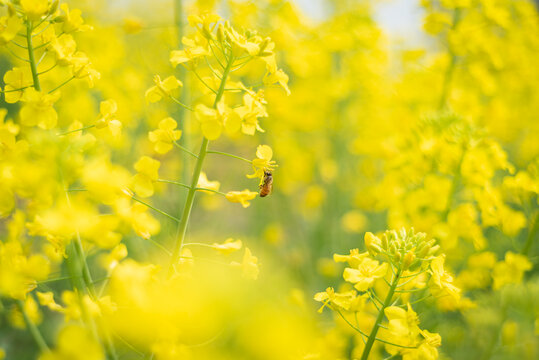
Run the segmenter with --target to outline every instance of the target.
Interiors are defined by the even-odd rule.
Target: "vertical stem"
[[[449,44],[449,49],[450,61],[446,69],[443,82],[442,88],[442,92],[439,101],[438,110],[444,109],[443,108],[449,95],[450,85],[452,80],[457,58],[452,50]],[[461,14],[461,8],[456,8],[453,14],[453,19],[451,27],[451,30],[455,30],[460,20]]]
[[[85,256],[84,251],[82,244],[80,235],[77,230],[77,236],[76,240],[74,244],[75,250],[81,266],[81,270],[84,283],[89,294],[93,300],[97,300],[95,289],[93,282]]]
[[[94,322],[89,313],[88,313],[81,294],[88,293],[93,301],[97,300],[95,289],[86,259],[79,231],[77,229],[76,234],[76,239],[72,242],[70,254],[67,255],[68,267],[73,280],[74,286],[78,291],[81,309],[86,322],[91,329],[98,342],[100,338],[97,329],[101,331],[104,339],[103,344],[105,348],[108,358],[115,360],[117,357],[115,349],[110,335],[106,328],[103,325],[102,321],[98,321]],[[65,192],[68,205],[71,206],[70,198],[68,192]],[[81,279],[80,273],[82,276],[82,282]]]
[[[178,47],[182,47],[182,39],[184,32],[183,9],[183,0],[174,0],[174,17],[176,28],[176,42]],[[178,118],[178,128],[183,132],[178,144],[187,149],[189,148],[189,135],[187,131],[186,121],[187,114],[186,109],[180,106],[175,110]],[[179,100],[185,104],[189,103],[188,98],[188,85],[187,81],[186,70],[184,66],[177,66],[176,70],[178,74],[178,78],[183,84]],[[188,153],[182,151],[182,179],[188,179],[190,175],[190,169],[191,159]],[[184,191],[179,190],[177,199],[179,203],[185,203],[187,196]],[[178,225],[176,231],[176,239],[180,236],[181,227]],[[179,210],[177,216],[181,216],[181,210]]]
[[[539,211],[534,218],[529,220],[529,230],[526,242],[524,247],[523,248],[521,253],[524,255],[528,255],[529,252],[531,248],[535,237],[539,228]]]
[[[41,88],[38,74],[36,60],[35,62],[34,50],[32,42],[32,30],[33,32],[32,22],[29,20],[27,20],[27,32],[26,36],[27,42],[28,58],[29,56],[30,65],[34,86],[37,91],[41,91]]]
[[[201,146],[195,168],[193,172],[191,184],[187,196],[178,230],[178,236],[175,243],[173,252],[171,257],[171,261],[169,266],[168,275],[171,276],[174,269],[174,265],[178,260],[182,249],[188,223],[192,208],[202,166],[207,152],[209,141],[208,139],[204,137]],[[217,92],[213,107],[216,108],[224,93],[226,82],[234,61],[234,56],[231,54],[223,74],[219,88]]]
[[[377,317],[366,344],[364,350],[362,354],[361,360],[367,360],[372,347],[376,339],[376,336],[379,328],[384,316],[384,312],[385,308],[389,306],[390,304],[399,281],[401,273],[401,269],[399,268],[396,275],[393,280],[388,293],[382,306]]]
[[[76,244],[73,242],[67,246],[67,254],[66,263],[69,274],[71,278],[72,286],[77,294],[81,310],[82,319],[86,324],[90,330],[96,341],[99,341],[99,337],[95,323],[89,314],[84,302],[83,298],[83,294],[86,292],[84,283],[81,276],[81,265],[77,258]]]
[[[23,316],[26,325],[28,329],[33,337],[41,352],[46,352],[50,351],[50,350],[40,332],[36,325],[32,321],[26,311],[24,307],[24,302],[21,300],[17,300],[17,304]]]

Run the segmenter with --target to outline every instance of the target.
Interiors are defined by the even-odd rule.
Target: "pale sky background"
[[[419,0],[373,0],[375,12],[375,18],[385,32],[393,38],[399,38],[404,39],[409,43],[419,43],[424,35],[421,30],[422,22],[422,12],[419,4]],[[321,20],[325,18],[324,0],[293,0],[307,15],[316,20]]]

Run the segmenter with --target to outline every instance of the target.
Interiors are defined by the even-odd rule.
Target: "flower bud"
[[[16,10],[14,6],[12,5],[14,4],[9,3],[7,4],[8,10],[8,15],[11,17],[15,15],[16,15]]]
[[[224,42],[225,38],[225,33],[224,28],[222,24],[219,24],[217,31],[217,33],[216,37],[218,42]]]
[[[385,233],[381,240],[382,248],[386,250],[388,249],[388,241],[387,236]]]
[[[375,255],[381,252],[381,240],[377,237],[371,232],[367,232],[365,235],[364,240],[366,248],[371,254]]]
[[[440,246],[438,245],[436,245],[432,247],[428,253],[428,256],[433,256],[440,248]]]
[[[409,268],[412,264],[414,261],[416,257],[414,253],[411,251],[410,251],[405,254],[403,261],[403,270],[405,270]]]
[[[57,0],[55,0],[51,6],[48,13],[50,15],[54,13],[55,13],[58,8],[59,1]]]

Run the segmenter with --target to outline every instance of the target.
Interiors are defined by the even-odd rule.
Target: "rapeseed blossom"
[[[533,300],[539,296],[536,273],[539,179],[536,114],[539,110],[537,55],[539,51],[537,9],[533,1],[433,0],[420,1],[423,35],[412,42],[403,31],[398,38],[377,19],[391,3],[381,8],[374,2],[321,1],[325,13],[314,21],[297,1],[183,1],[114,5],[107,1],[0,0],[0,45],[2,49],[2,96],[0,107],[0,331],[9,341],[0,341],[0,358],[117,360],[122,358],[185,359],[287,359],[386,358],[421,359],[483,357],[534,359],[539,321]],[[258,197],[262,185],[275,190],[268,197]]]

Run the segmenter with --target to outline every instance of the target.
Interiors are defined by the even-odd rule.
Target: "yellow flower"
[[[52,40],[50,46],[56,57],[56,61],[58,65],[63,66],[67,66],[72,64],[72,57],[75,53],[77,45],[75,41],[71,35],[63,35],[65,36],[55,38]]]
[[[257,94],[249,90],[243,97],[243,105],[235,109],[235,110],[242,120],[242,133],[249,135],[254,135],[257,130],[260,132],[265,132],[260,126],[258,122],[258,117],[267,117],[268,115],[264,106],[265,101],[263,98],[263,92],[261,89]]]
[[[148,197],[153,195],[154,191],[153,182],[158,179],[158,170],[160,166],[160,162],[151,158],[147,156],[143,156],[135,163],[134,167],[138,172],[135,176],[133,180],[133,186],[135,191],[139,196],[144,197]]]
[[[215,140],[219,138],[221,134],[223,125],[218,112],[216,109],[210,108],[202,104],[198,104],[195,108],[195,115],[197,119],[201,124],[201,130],[203,135],[209,140]]]
[[[101,76],[99,72],[93,68],[90,60],[86,54],[82,52],[78,51],[71,56],[71,70],[75,78],[80,79],[85,79],[89,87],[92,88],[94,85],[95,80],[99,80]]]
[[[242,191],[231,191],[226,194],[226,199],[234,203],[241,203],[244,208],[246,208],[250,206],[249,200],[251,200],[255,198],[258,194],[257,192],[252,192],[247,189],[246,189]]]
[[[381,239],[376,236],[371,232],[366,232],[364,238],[365,246],[368,251],[372,254],[376,255],[382,251],[381,247],[382,247]]]
[[[277,83],[284,89],[287,95],[290,95],[290,91],[288,87],[288,82],[289,78],[288,75],[282,70],[280,69],[273,73],[269,73],[269,72],[265,75],[263,80],[264,84],[269,85],[271,85]]]
[[[263,40],[259,36],[255,36],[250,38],[242,34],[238,33],[235,29],[230,26],[225,26],[225,32],[228,39],[231,42],[238,48],[245,50],[250,56],[256,56],[260,51],[259,43]]]
[[[349,310],[357,295],[355,291],[349,291],[342,293],[336,293],[332,287],[327,287],[326,291],[317,293],[314,296],[314,300],[324,304],[319,308],[318,312],[321,313],[325,307],[331,304],[339,307],[345,310]]]
[[[170,76],[162,81],[159,75],[155,75],[153,79],[155,85],[148,89],[145,94],[146,101],[151,103],[157,102],[164,98],[168,98],[173,90],[183,86],[183,83],[174,76]]]
[[[21,124],[28,126],[33,126],[37,125],[44,129],[50,129],[56,126],[58,116],[53,106],[54,102],[58,100],[61,95],[57,92],[52,94],[42,91],[38,91],[33,88],[30,88],[25,90],[22,100],[25,102],[20,112],[20,116]]]
[[[79,325],[70,324],[63,328],[58,335],[57,344],[56,348],[49,352],[42,353],[38,359],[39,360],[62,360],[66,359],[79,360],[102,360],[106,358],[102,350],[101,344],[98,343],[92,335],[89,330]]]
[[[67,34],[77,31],[83,31],[92,30],[93,28],[92,26],[85,24],[83,19],[81,15],[81,10],[77,9],[72,9],[74,10],[69,11],[69,7],[67,3],[63,3],[59,6],[65,14],[61,17],[62,23],[63,21],[62,27],[62,31]]]
[[[256,153],[257,159],[252,160],[252,164],[254,173],[246,176],[249,178],[255,178],[259,177],[262,181],[265,171],[274,171],[276,167],[276,162],[272,160],[273,152],[270,146],[266,145],[258,145]]]
[[[220,186],[220,182],[218,181],[209,181],[205,172],[201,172],[199,178],[197,186],[199,188],[208,189],[216,191],[219,191]],[[211,191],[200,191],[209,194],[215,194],[215,192]]]
[[[49,0],[21,0],[20,3],[24,12],[30,21],[38,20],[49,11]]]
[[[492,275],[494,280],[493,287],[495,289],[499,289],[507,284],[518,284],[522,282],[524,272],[528,271],[532,269],[532,264],[526,256],[514,253],[509,251],[505,255],[505,260],[497,263],[494,267]]]
[[[201,46],[195,46],[191,47],[187,47],[182,50],[175,50],[171,51],[169,60],[175,68],[179,64],[181,64],[195,60],[201,57],[206,56],[210,54],[208,50]]]
[[[353,268],[357,268],[360,264],[369,254],[368,252],[359,253],[359,249],[351,249],[349,255],[344,255],[334,254],[332,259],[336,262],[346,262]]]
[[[220,252],[225,255],[227,255],[231,253],[240,249],[241,249],[242,245],[242,241],[238,239],[239,240],[235,240],[231,238],[229,238],[224,241],[224,243],[218,244],[220,243],[215,243],[211,246]]]
[[[42,322],[43,316],[38,305],[32,296],[27,296],[24,300],[23,308],[27,315],[34,324],[38,325]],[[22,314],[18,307],[14,307],[12,311],[9,315],[9,319],[11,324],[16,328],[25,329],[26,325]]]
[[[215,140],[219,138],[224,128],[227,132],[232,134],[238,130],[241,124],[241,120],[236,112],[231,109],[222,101],[217,104],[217,109],[210,108],[203,104],[198,104],[195,108],[195,115],[201,126],[201,130],[204,136],[209,140]]]
[[[373,286],[374,282],[376,279],[384,277],[387,272],[388,264],[386,263],[379,264],[379,262],[370,258],[366,257],[359,265],[357,269],[353,268],[345,268],[343,275],[345,281],[353,283],[355,288],[360,291],[365,291],[369,288]]]
[[[460,289],[453,285],[453,277],[444,269],[445,255],[440,255],[433,259],[430,265],[431,280],[430,280],[431,290],[438,292],[446,293],[456,300],[458,301],[460,298]]]
[[[175,130],[177,127],[177,123],[172,117],[167,117],[159,122],[157,130],[151,131],[149,133],[149,139],[154,145],[154,150],[160,154],[164,154],[168,152],[172,149],[173,145],[172,145],[176,140],[180,139],[182,132],[181,130]]]
[[[246,278],[256,280],[258,276],[259,272],[258,263],[258,258],[252,255],[250,249],[245,247],[245,251],[242,263],[234,262],[231,263],[231,266],[236,267],[241,267],[242,271],[242,275]]]
[[[119,120],[115,119],[117,110],[117,104],[114,100],[110,99],[100,103],[100,113],[97,121],[96,122],[96,128],[100,129],[106,127],[108,127],[111,132],[113,136],[119,136],[122,126],[121,122]]]
[[[143,29],[144,25],[140,19],[136,18],[125,18],[123,22],[123,30],[128,34],[134,34],[138,33]]]
[[[124,259],[128,254],[126,246],[121,243],[116,246],[106,255],[101,259],[101,263],[106,270],[110,271],[116,267],[122,259]]]
[[[64,308],[58,304],[54,301],[54,296],[53,292],[45,292],[45,293],[37,291],[36,293],[38,298],[39,303],[43,306],[47,306],[50,310],[55,311],[60,311]]]
[[[397,340],[403,340],[405,344],[413,344],[420,331],[418,326],[419,324],[418,316],[408,302],[407,307],[407,311],[397,306],[392,306],[385,308],[384,312],[389,322],[388,329]],[[396,342],[400,343],[402,342],[398,341]]]
[[[15,67],[14,68],[6,72],[4,76],[4,81],[6,85],[4,90],[5,98],[6,103],[15,103],[22,99],[24,92],[24,87],[30,86],[31,82],[31,76],[26,69]]]
[[[199,15],[192,15],[188,16],[188,21],[190,26],[196,28],[204,37],[208,38],[212,38],[212,33],[216,26],[219,21],[221,21],[221,16],[214,14],[206,13]]]
[[[0,18],[0,45],[4,45],[8,43],[15,38],[21,27],[22,27],[23,21],[22,19],[15,15],[11,16],[4,16]]]

